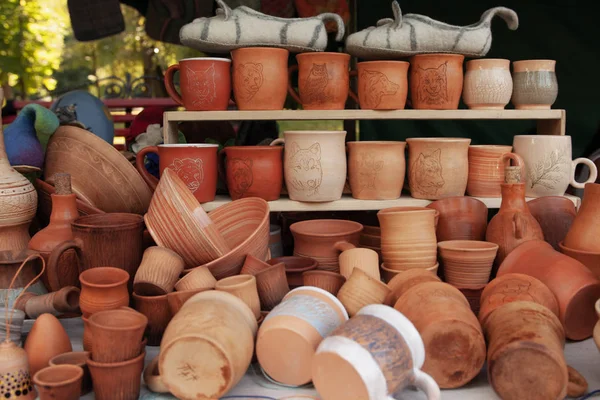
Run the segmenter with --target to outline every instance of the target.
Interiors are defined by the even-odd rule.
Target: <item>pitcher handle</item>
[[[48,259],[48,265],[46,275],[49,283],[52,288],[57,288],[61,285],[57,280],[54,272],[58,270],[58,263],[63,253],[70,249],[74,249],[79,263],[79,274],[84,270],[82,252],[81,245],[77,239],[73,240],[65,241],[60,243],[52,250]]]
[[[438,385],[432,377],[426,373],[418,369],[414,369],[414,385],[426,394],[428,400],[437,400],[441,399],[441,395],[440,390]]]
[[[151,189],[155,190],[158,184],[158,179],[154,176],[149,173],[146,168],[144,163],[146,154],[151,153],[158,154],[158,146],[149,146],[140,150],[136,156],[136,168],[144,180]]]
[[[356,248],[356,246],[346,241],[339,241],[334,244],[334,248],[339,251],[341,252],[352,249]]]
[[[596,181],[598,174],[597,168],[594,162],[587,158],[578,158],[572,161],[572,171],[570,181],[570,185],[578,189],[584,189],[585,184],[589,183],[593,183]],[[587,181],[581,183],[576,181],[575,176],[576,166],[579,164],[583,164],[587,166],[590,170],[590,176]]]
[[[148,364],[143,373],[143,377],[144,381],[148,387],[152,392],[159,393],[169,393],[168,389],[164,383],[160,375],[155,375],[153,370],[157,369],[159,357],[157,356]]]
[[[283,138],[278,138],[274,140],[270,143],[270,146],[283,145],[285,144],[285,139]]]

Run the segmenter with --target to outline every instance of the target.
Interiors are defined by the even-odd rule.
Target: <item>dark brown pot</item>
[[[142,296],[135,293],[133,295],[134,305],[135,309],[144,315],[148,318],[148,324],[145,333],[145,335],[148,340],[148,345],[153,346],[159,346],[164,332],[172,317],[171,310],[167,299],[167,295],[153,296]]]
[[[539,223],[544,235],[544,240],[550,243],[556,251],[560,251],[559,243],[563,241],[569,230],[575,218],[577,211],[573,202],[568,198],[557,196],[547,196],[537,198],[526,203],[531,213]]]
[[[439,217],[436,229],[437,242],[453,240],[475,240],[484,241],[487,227],[488,207],[481,201],[471,197],[461,196],[463,197],[452,197],[439,200],[433,202],[426,207],[439,211]]]

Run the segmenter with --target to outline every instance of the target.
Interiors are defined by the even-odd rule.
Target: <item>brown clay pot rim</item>
[[[460,203],[465,202],[475,204],[479,207],[484,207],[488,209],[486,205],[480,200],[474,197],[466,196],[453,196],[437,200],[431,202],[426,208],[434,209],[437,210],[437,208],[431,206],[435,203],[439,204],[454,203],[458,202]]]
[[[497,58],[482,58],[480,59],[475,59],[467,61],[466,64],[472,63],[491,61],[489,62],[506,61],[510,63],[510,61],[509,59]]]
[[[144,224],[144,217],[138,214],[128,213],[107,213],[103,214],[96,214],[79,217],[71,223],[73,227],[82,228],[98,229],[113,228],[119,228],[123,229]],[[121,218],[125,219],[119,223],[114,221]],[[96,224],[88,222],[89,220],[97,220]]]
[[[485,241],[471,240],[450,240],[438,242],[438,248],[460,252],[481,252],[488,251],[499,248],[498,244],[490,242]],[[477,246],[475,247],[467,247],[470,245]]]
[[[393,145],[406,145],[406,141],[350,141],[346,142],[347,145],[352,147],[352,146],[369,144],[380,145],[384,145],[388,146]]]
[[[68,364],[62,364],[58,365],[48,366],[40,370],[34,375],[33,380],[36,385],[51,387],[59,387],[69,385],[79,380],[83,377],[84,372],[82,367],[76,365]],[[41,376],[49,373],[52,377],[53,371],[62,370],[72,372],[76,375],[70,378],[57,381],[53,380],[43,379]]]
[[[563,240],[559,243],[559,247],[561,250],[564,249],[572,253],[579,254],[583,255],[596,256],[600,257],[600,252],[593,252],[581,250],[573,249],[568,247],[563,244]]]
[[[515,135],[514,138],[525,138],[529,139],[534,138],[560,138],[557,140],[571,140],[571,136],[567,135]]]
[[[317,237],[334,237],[354,234],[362,231],[363,225],[357,222],[347,220],[329,219],[317,219],[315,220],[309,220],[296,222],[290,225],[290,231],[293,233],[306,236]],[[307,225],[311,225],[316,221],[323,224],[334,222],[343,224],[348,226],[347,230],[341,230],[337,232],[332,233],[312,232],[302,231],[298,229],[300,226],[300,229]]]
[[[149,301],[154,299],[159,300],[161,300],[166,299],[169,293],[164,294],[160,295],[150,295],[152,296],[146,295],[140,295],[134,292],[133,291],[132,295],[134,298],[139,299],[143,301]]]
[[[459,143],[470,142],[471,139],[465,138],[461,138],[439,137],[425,137],[423,138],[407,138],[406,141],[409,145],[411,141],[412,142],[444,142]]]
[[[392,63],[396,65],[410,65],[410,63],[406,61],[394,60],[374,60],[370,61],[363,61],[356,64],[359,65],[368,65],[380,63]]]
[[[249,282],[256,280],[255,276],[247,274],[241,274],[237,275],[231,276],[224,278],[217,281],[215,286],[215,290],[219,290],[221,288],[233,288],[240,287],[245,285]]]
[[[144,328],[148,323],[148,318],[143,314],[138,312],[124,309],[118,309],[114,310],[107,310],[94,313],[88,319],[89,324],[102,329],[110,331],[129,331]],[[111,325],[112,323],[110,318],[102,323],[97,322],[96,319],[99,319],[104,316],[115,314],[115,313],[131,315],[132,317],[126,326],[121,326]]]
[[[174,291],[166,294],[165,296],[170,297],[168,296],[175,297],[180,297],[179,295],[187,294],[191,292],[195,292],[193,293],[195,294],[210,290],[215,290],[212,288],[203,288],[201,289],[193,289],[181,291]]]
[[[484,289],[487,285],[487,283],[485,284],[465,285],[451,285],[460,290],[480,290]]]
[[[140,359],[144,359],[147,351],[143,350],[141,354],[136,357],[129,360],[113,363],[103,363],[95,361],[90,358],[87,362],[88,366],[107,369],[112,368],[118,368],[129,365],[134,364],[140,361]]]
[[[313,270],[311,271],[306,271],[301,275],[323,275],[333,277],[340,279],[343,278],[344,282],[346,279],[344,276],[339,273],[331,271],[321,270]]]
[[[350,54],[346,53],[332,52],[307,52],[305,53],[300,53],[296,55],[297,60],[298,59],[304,57],[306,57],[312,55],[323,55],[337,57],[350,59]]]
[[[255,275],[255,277],[257,277],[262,274],[266,274],[266,273],[274,270],[278,268],[281,268],[282,265],[285,273],[285,264],[282,262],[281,262],[262,270]]]
[[[86,360],[91,358],[91,353],[88,351],[73,351],[57,355],[49,360],[49,366],[58,365],[76,365],[81,367],[86,366]]]
[[[545,62],[556,63],[556,60],[548,59],[528,59],[524,60],[520,60],[512,61],[513,65],[518,64],[516,65],[533,62],[535,63],[540,62]]]
[[[79,277],[81,283],[94,288],[108,288],[120,286],[129,281],[129,275],[126,271],[119,268],[106,266],[108,267],[96,267],[88,269],[82,272]],[[110,283],[103,283],[101,284],[92,282],[85,278],[89,275],[93,272],[99,273],[98,270],[104,271],[109,274],[111,278],[116,274],[121,276],[120,280]]]
[[[318,263],[315,259],[311,257],[295,256],[281,256],[267,260],[267,264],[271,265],[275,265],[281,263],[285,263],[285,268],[287,272],[300,272],[312,269],[318,267]],[[295,260],[306,265],[299,268],[288,268],[286,261],[291,262]],[[270,263],[270,261],[274,261],[274,263]]]

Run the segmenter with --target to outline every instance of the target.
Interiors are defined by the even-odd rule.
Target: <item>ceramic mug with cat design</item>
[[[410,64],[409,81],[412,106],[415,109],[458,109],[463,87],[463,66],[464,56],[457,54],[421,54],[410,57]]]
[[[350,90],[350,96],[359,104],[361,109],[386,110],[396,110],[405,108],[408,90],[408,80],[407,76],[409,63],[404,61],[366,61],[357,64],[357,71],[352,71],[351,76],[358,76],[358,96]]]
[[[300,53],[296,57],[299,66],[293,66],[289,69],[290,83],[288,83],[288,93],[306,110],[335,110],[344,109],[349,91],[349,67],[350,55],[345,53],[323,52]],[[291,85],[292,76],[295,71],[298,71],[298,83],[299,95]]]
[[[144,148],[137,154],[136,161],[136,167],[145,181],[153,189],[157,188],[158,180],[146,170],[144,163],[145,155],[151,153],[159,154],[159,174],[162,175],[163,171],[168,168],[175,172],[183,181],[201,204],[202,203],[213,201],[216,195],[217,177],[217,155],[218,145],[214,144],[164,144],[156,146],[149,146]]]
[[[239,110],[282,110],[287,94],[288,68],[288,50],[279,48],[257,47],[251,48],[242,48],[231,51],[232,63],[232,76],[233,88],[236,104]]]
[[[283,169],[282,156],[283,148],[279,146],[230,146],[222,149],[219,155],[219,173],[222,179],[226,179],[228,189],[232,200],[248,197],[259,197],[267,201],[271,201],[279,199],[283,182]]]
[[[172,65],[167,69],[165,76],[165,87],[170,97],[189,111],[214,111],[227,110],[231,96],[231,60],[224,58],[190,58],[181,60],[178,64]],[[180,81],[179,87],[181,94],[176,90],[173,80],[175,71],[179,71]]]

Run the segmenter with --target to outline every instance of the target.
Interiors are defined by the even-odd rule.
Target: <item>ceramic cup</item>
[[[83,369],[83,376],[81,386],[81,390],[80,395],[83,396],[92,391],[92,383],[90,373],[86,363],[90,358],[90,353],[86,351],[82,351],[80,352],[70,352],[61,354],[56,356],[49,360],[49,366],[62,365],[71,365],[78,366]]]
[[[83,369],[75,365],[57,365],[47,367],[40,370],[34,375],[33,380],[38,390],[39,394],[40,400],[52,400],[56,399],[67,400],[76,400],[80,398],[83,374]]]
[[[218,145],[214,144],[164,144],[156,146],[149,146],[144,148],[137,154],[136,161],[136,168],[147,183],[151,188],[155,189],[159,181],[145,169],[144,163],[145,155],[151,153],[159,154],[159,172],[162,176],[163,171],[168,168],[175,172],[183,181],[200,203],[213,201],[215,197],[217,184],[217,155]]]
[[[502,59],[477,59],[467,61],[462,95],[464,103],[471,109],[487,110],[492,109],[503,109],[510,101],[513,90],[513,83],[510,71],[510,60]]]
[[[357,71],[352,71],[350,75],[358,77],[358,96],[350,90],[351,97],[359,104],[361,109],[386,110],[393,110],[404,109],[406,102],[408,90],[408,80],[407,76],[409,63],[405,61],[384,61],[371,61],[361,62],[357,64]]]
[[[298,70],[298,82],[299,94],[297,94],[290,82],[288,86],[288,93],[306,110],[344,110],[349,91],[349,67],[350,55],[345,53],[323,52],[309,52],[296,55],[298,66],[294,66],[289,69],[290,81],[293,73]]]
[[[572,159],[572,145],[570,136],[552,135],[515,135],[513,142],[514,152],[524,159],[526,171],[526,197],[563,196],[569,185],[582,190],[586,183],[594,183],[597,177],[597,168],[593,161],[583,158]],[[591,171],[589,179],[582,183],[575,181],[575,169],[578,164],[585,164]]]
[[[412,105],[414,109],[457,109],[458,107],[463,87],[463,66],[464,56],[457,54],[421,54],[410,57],[410,70],[409,74],[410,90]]]
[[[312,378],[316,389],[323,400],[376,400],[393,399],[392,394],[396,394],[412,384],[423,391],[430,400],[441,398],[439,387],[432,377],[421,371],[425,358],[425,347],[419,333],[414,326],[404,315],[390,307],[381,305],[370,305],[361,309],[356,316],[339,327],[319,345],[312,363]]]
[[[140,295],[147,296],[152,296],[165,295],[173,291],[175,283],[177,282],[185,266],[183,259],[178,254],[171,250],[164,247],[154,246],[150,246],[144,252],[142,261],[135,276],[133,286],[135,292]]]
[[[229,293],[239,298],[250,307],[257,320],[260,318],[261,305],[260,303],[256,277],[252,275],[237,275],[221,279],[216,282],[215,289]]]
[[[148,323],[148,318],[144,315],[138,312],[127,309],[101,311],[90,316],[88,322],[93,336],[91,357],[94,361],[102,363],[116,363],[126,361],[134,358],[139,355],[139,343],[141,343]]]
[[[230,101],[231,87],[231,78],[230,74],[231,60],[224,58],[204,58],[192,58],[180,60],[178,64],[172,65],[168,68],[165,74],[165,86],[170,97],[189,111],[213,111],[226,110]],[[180,71],[180,86],[181,95],[177,92],[173,80],[175,71]]]
[[[513,82],[514,86],[511,100],[516,109],[550,109],[556,100],[558,93],[558,85],[555,70],[556,60],[522,60],[513,62]]]

